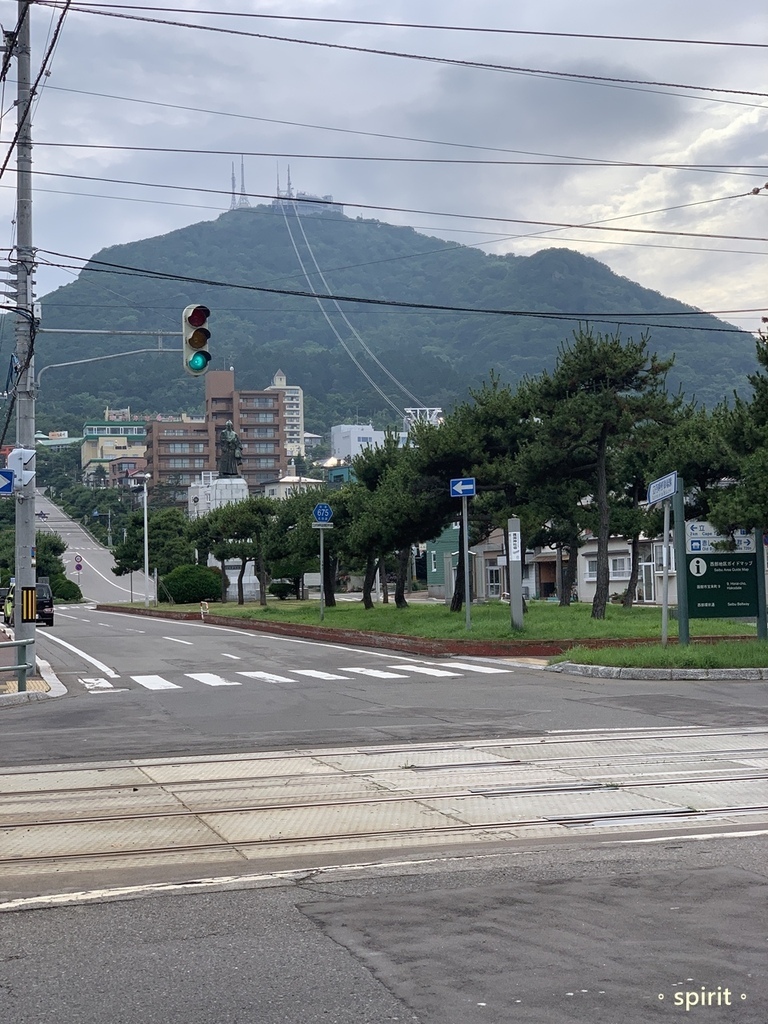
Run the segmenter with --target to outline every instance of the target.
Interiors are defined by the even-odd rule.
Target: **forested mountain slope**
[[[553,366],[558,346],[569,339],[578,322],[557,318],[557,313],[605,315],[607,322],[592,321],[596,330],[611,331],[637,313],[644,323],[660,324],[649,329],[651,351],[677,357],[669,385],[710,406],[745,385],[745,375],[754,368],[754,343],[750,335],[701,331],[726,325],[712,317],[668,316],[690,312],[691,308],[619,276],[602,263],[566,249],[548,248],[530,257],[496,256],[373,220],[330,214],[297,217],[263,206],[232,211],[172,233],[102,250],[76,280],[43,298],[43,328],[180,332],[181,310],[194,301],[210,306],[212,368],[235,368],[238,388],[267,387],[278,367],[306,392],[306,428],[321,434],[335,422],[400,423],[396,408],[421,404],[449,408],[493,372],[510,383]],[[184,375],[179,355],[130,357],[48,370],[42,379],[37,418],[42,427],[78,429],[86,416],[101,415],[104,406],[130,406],[136,414],[202,410],[203,382]],[[36,339],[37,367],[153,345],[152,338],[42,333]],[[551,314],[551,318],[341,303],[345,316],[376,358],[369,355],[329,300],[322,304],[343,341],[337,338],[314,299],[281,293],[325,289],[316,265],[335,294],[424,304]],[[154,273],[225,283],[226,287],[150,276]],[[621,326],[622,335],[638,337],[644,328]],[[390,399],[390,404],[376,391],[351,356]],[[179,337],[166,339],[165,347],[179,347]],[[133,269],[111,271],[102,262]],[[383,367],[409,391],[400,391]]]

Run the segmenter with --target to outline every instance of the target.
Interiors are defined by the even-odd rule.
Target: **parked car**
[[[54,602],[51,587],[47,582],[37,582],[36,587],[37,609],[36,622],[48,626],[54,626]],[[3,607],[3,620],[6,625],[13,624],[14,616],[15,584],[12,584],[5,595]]]

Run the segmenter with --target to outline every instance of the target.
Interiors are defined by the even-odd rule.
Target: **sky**
[[[288,164],[295,189],[335,197],[351,216],[372,217],[492,252],[528,255],[550,246],[570,247],[604,262],[618,274],[755,332],[768,312],[768,87],[765,76],[768,17],[755,0],[650,0],[634,5],[610,0],[472,0],[291,0],[169,0],[164,7],[151,0],[143,6],[73,2],[61,26],[34,108],[33,239],[40,253],[37,296],[73,279],[77,272],[48,265],[86,258],[105,247],[158,235],[217,216],[230,207],[231,161],[236,160],[239,192],[241,153],[252,205],[274,195],[278,170],[284,187]],[[60,9],[37,3],[32,8],[32,74],[36,77],[60,17]],[[13,157],[0,184],[0,256],[15,243]],[[15,70],[13,65],[1,90],[0,150],[5,158],[15,130]],[[7,32],[16,24],[17,3],[0,0],[0,22]]]

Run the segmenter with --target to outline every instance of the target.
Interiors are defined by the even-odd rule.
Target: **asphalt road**
[[[70,694],[60,699],[7,708],[0,713],[0,756],[5,764],[30,764],[149,754],[220,753],[297,746],[529,735],[553,729],[644,727],[677,725],[752,726],[768,724],[763,681],[658,681],[606,680],[547,673],[513,665],[499,659],[432,659],[276,636],[191,622],[171,622],[73,606],[58,609],[55,628],[38,630],[38,654],[50,662]]]
[[[4,915],[0,929],[0,1018],[13,1023],[132,1024],[426,1024],[642,1024],[661,1020],[737,1021],[741,1024],[764,1024],[768,1014],[764,910],[768,896],[765,838],[638,844],[630,840],[523,849],[484,858],[305,873],[290,882],[253,881],[253,888],[172,895],[122,902],[79,902],[67,907]]]
[[[145,578],[143,573],[138,572],[122,577],[116,577],[112,571],[114,559],[110,550],[97,542],[84,528],[38,490],[35,497],[37,512],[44,512],[48,518],[38,520],[37,530],[43,532],[48,531],[58,533],[67,544],[67,549],[62,557],[68,577],[78,584],[86,599],[98,602],[128,602],[142,599],[145,594]],[[83,568],[80,573],[75,571],[75,555],[80,555]],[[148,589],[148,599],[153,600],[154,584],[150,578]],[[94,508],[98,508],[98,492],[94,494]]]

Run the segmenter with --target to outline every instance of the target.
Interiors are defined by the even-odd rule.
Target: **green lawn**
[[[590,604],[576,604],[564,609],[553,603],[536,601],[529,602],[522,632],[511,629],[509,606],[498,601],[471,606],[471,630],[467,632],[465,610],[452,614],[443,603],[428,603],[414,600],[407,609],[398,610],[393,603],[376,605],[367,612],[360,601],[339,601],[335,607],[325,609],[323,626],[440,639],[471,637],[477,639],[549,640],[599,638],[646,638],[651,642],[661,640],[661,609],[653,607],[637,607],[628,611],[617,605],[608,605],[605,620],[592,620]],[[245,605],[210,603],[210,613],[230,617],[320,625],[320,601],[277,601],[271,599],[265,608],[254,602]],[[754,620],[691,620],[690,635],[755,635]],[[159,605],[166,610],[199,612],[199,605]],[[669,637],[677,636],[677,621],[669,620]]]

